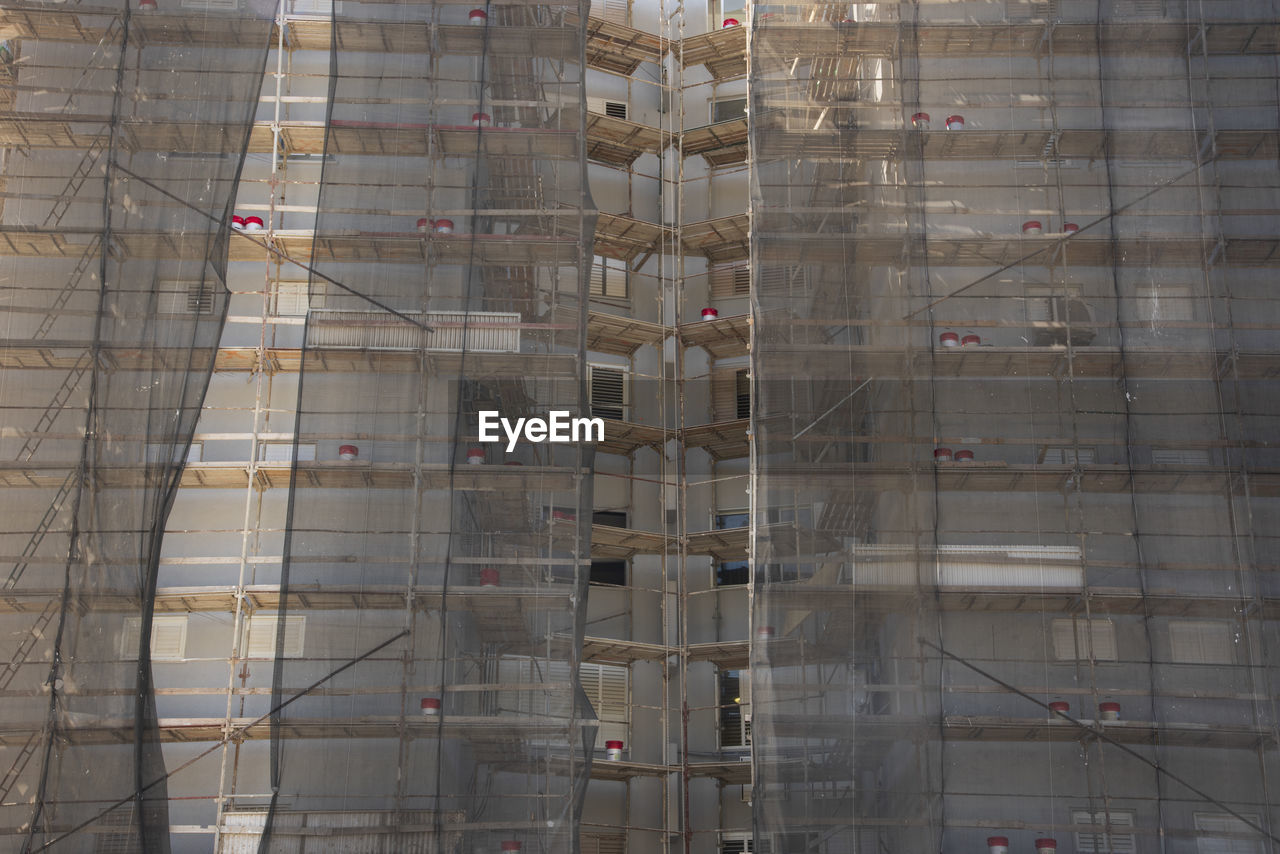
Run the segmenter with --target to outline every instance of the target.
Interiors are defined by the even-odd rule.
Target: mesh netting
[[[0,816],[17,850],[169,850],[169,825],[150,664],[152,614],[161,536],[202,402],[225,312],[229,212],[257,100],[274,7],[252,2],[236,13],[149,13],[117,3],[96,7],[8,4],[3,13],[6,32],[19,38],[0,49],[6,83],[3,232],[4,332],[0,347],[6,459],[0,514],[7,571],[5,587],[8,666],[0,672],[6,750],[0,786]]]
[[[508,419],[584,410],[584,287],[593,227],[583,173],[581,64],[584,16],[576,4],[387,4],[346,2],[333,20],[326,154],[312,256],[311,302],[298,403],[297,443],[315,444],[315,459],[295,461],[277,630],[272,741],[272,805],[260,851],[296,851],[301,833],[380,834],[388,850],[494,851],[517,842],[526,851],[572,851],[595,727],[578,679],[589,550],[591,491],[589,445],[477,445],[479,412],[496,411]],[[361,42],[370,21],[394,21],[403,41],[387,49]],[[306,631],[305,659],[290,645]]]
[[[1276,429],[1272,346],[1249,320],[1264,316],[1274,247],[1276,84],[1271,3],[820,4],[756,7],[751,42],[753,182],[753,608],[752,721],[756,851],[981,850],[990,834],[1026,852],[1036,836],[1082,852],[1239,845],[1258,851],[1275,842],[1275,628],[1265,604],[1276,559],[1268,435]]]

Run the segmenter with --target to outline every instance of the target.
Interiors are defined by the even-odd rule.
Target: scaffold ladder
[[[0,801],[8,802],[8,797],[18,778],[36,751],[41,741],[41,733],[34,733],[26,740],[13,764],[0,782]]]

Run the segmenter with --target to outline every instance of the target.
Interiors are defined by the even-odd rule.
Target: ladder
[[[12,766],[0,781],[0,801],[8,802],[8,797],[18,778],[36,751],[41,742],[41,733],[33,733],[23,745]]]

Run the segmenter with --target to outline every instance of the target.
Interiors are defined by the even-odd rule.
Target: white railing
[[[380,349],[419,349],[442,352],[463,352],[515,353],[520,351],[520,317],[519,313],[442,311],[428,312],[403,312],[403,317],[384,312],[366,311],[311,310],[306,344],[310,347]]]

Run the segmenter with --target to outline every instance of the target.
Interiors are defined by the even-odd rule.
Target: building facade
[[[0,266],[4,278],[2,534],[8,571],[0,612],[9,664],[0,674],[0,847],[15,851],[805,853],[1263,854],[1280,847],[1277,566],[1280,339],[1272,282],[1280,254],[1280,6],[1273,0],[1080,0],[747,4],[743,0],[385,3],[357,0],[132,0],[127,4],[9,0],[1,11],[6,100]],[[527,419],[555,409],[605,420],[602,443],[478,442],[480,412]]]

